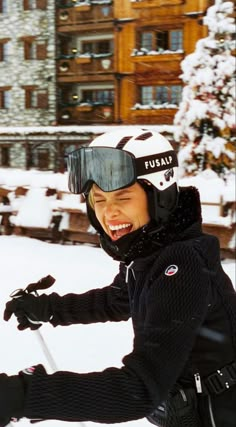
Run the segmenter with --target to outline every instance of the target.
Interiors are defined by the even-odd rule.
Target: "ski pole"
[[[55,280],[52,276],[48,275],[37,282],[35,283],[30,284],[25,288],[27,289],[18,289],[12,292],[10,296],[14,299],[19,298],[25,295],[26,294],[33,293],[36,295],[34,296],[39,296],[38,292],[38,289],[46,289],[52,286],[55,281]],[[39,329],[35,329],[34,331],[40,344],[47,361],[52,371],[58,371],[57,366],[53,357],[46,343],[42,334]],[[29,322],[34,325],[41,325],[41,322],[32,315],[29,315],[32,317],[26,316]]]
[[[35,335],[36,335],[46,359],[52,371],[54,372],[58,370],[56,363],[46,343],[42,334],[39,329],[38,329],[34,331]]]
[[[44,277],[37,282],[30,284],[24,289],[18,289],[12,292],[10,296],[12,298],[19,298],[29,293],[33,293],[37,296],[39,296],[38,291],[40,289],[47,289],[54,284],[55,280],[51,275],[47,275],[49,276]],[[34,332],[36,335],[48,363],[52,371],[54,372],[58,370],[57,365],[46,343],[42,334],[39,329],[35,329]],[[33,319],[27,316],[26,316],[30,323],[37,325],[41,325],[41,323],[37,318]],[[82,422],[78,422],[78,427],[85,427],[85,424]],[[14,427],[10,421],[7,427]],[[36,316],[31,316],[34,317]]]

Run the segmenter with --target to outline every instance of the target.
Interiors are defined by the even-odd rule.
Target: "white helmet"
[[[136,128],[129,129],[128,126],[126,129],[105,133],[95,138],[90,145],[90,147],[110,147],[119,149],[125,151],[134,155],[135,159],[140,159],[138,163],[141,166],[141,158],[142,160],[142,167],[137,171],[138,173],[136,177],[139,180],[144,180],[150,182],[158,191],[163,191],[172,185],[177,183],[177,173],[178,165],[177,156],[168,140],[159,133],[155,131],[151,130]]]
[[[159,222],[168,219],[170,213],[176,206],[178,197],[177,176],[178,161],[176,153],[167,139],[157,132],[152,130],[137,128],[127,128],[121,130],[117,130],[103,134],[95,138],[88,147],[82,147],[68,155],[69,185],[70,191],[78,194],[83,193],[88,194],[93,183],[95,183],[104,191],[114,191],[131,185],[138,181],[147,192],[150,216]],[[90,208],[87,202],[88,213],[90,213]]]
[[[168,220],[170,214],[176,206],[178,198],[177,171],[178,164],[177,155],[168,140],[157,132],[148,129],[130,128],[127,127],[123,130],[118,130],[101,135],[94,139],[89,146],[79,148],[68,155],[69,187],[70,191],[77,194],[84,193],[87,201],[88,213],[91,220],[91,208],[88,203],[87,196],[94,182],[104,191],[113,191],[130,186],[138,181],[142,185],[148,196],[149,215],[159,223]],[[95,219],[91,221],[94,226]]]

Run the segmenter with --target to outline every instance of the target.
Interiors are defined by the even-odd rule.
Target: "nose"
[[[108,200],[105,206],[105,209],[104,214],[106,219],[111,220],[109,219],[113,219],[118,216],[119,212],[118,205],[114,202],[110,202]]]

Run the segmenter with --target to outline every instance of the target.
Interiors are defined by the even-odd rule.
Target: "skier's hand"
[[[20,419],[23,415],[24,399],[24,383],[22,379],[21,379],[19,375],[11,376],[6,375],[3,372],[0,376],[0,427],[5,427],[12,419],[16,419],[16,420]]]
[[[39,296],[35,296],[31,294],[24,293],[20,296],[16,298],[11,299],[6,305],[4,313],[4,320],[8,321],[14,313],[18,321],[18,329],[23,330],[29,328],[33,330],[37,329],[41,326],[41,322],[48,322],[52,316],[50,305],[50,300],[49,295],[44,294]]]

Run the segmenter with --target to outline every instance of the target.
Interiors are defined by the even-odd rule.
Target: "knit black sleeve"
[[[51,375],[47,375],[41,366],[37,368],[27,394],[24,415],[29,418],[55,419],[67,421],[90,421],[108,423],[115,423],[129,421],[147,416],[165,399],[170,388],[174,385],[191,353],[199,326],[202,322],[206,312],[209,283],[209,277],[205,267],[194,251],[186,247],[177,246],[176,250],[166,251],[161,258],[157,268],[148,284],[146,282],[142,285],[149,288],[140,296],[139,307],[139,313],[147,311],[142,322],[133,318],[135,325],[135,335],[133,351],[123,359],[123,368],[109,368],[101,372],[95,372],[84,374],[69,372],[57,372]],[[167,274],[167,268],[172,264],[179,268],[173,276]]]
[[[115,278],[111,285],[103,288],[94,289],[85,293],[80,295],[71,293],[63,296],[53,293],[50,296],[50,309],[52,316],[50,323],[54,326],[61,325],[65,326],[73,324],[86,324],[99,322],[127,320],[130,316],[129,298],[128,297],[127,285],[124,281],[121,272]]]

